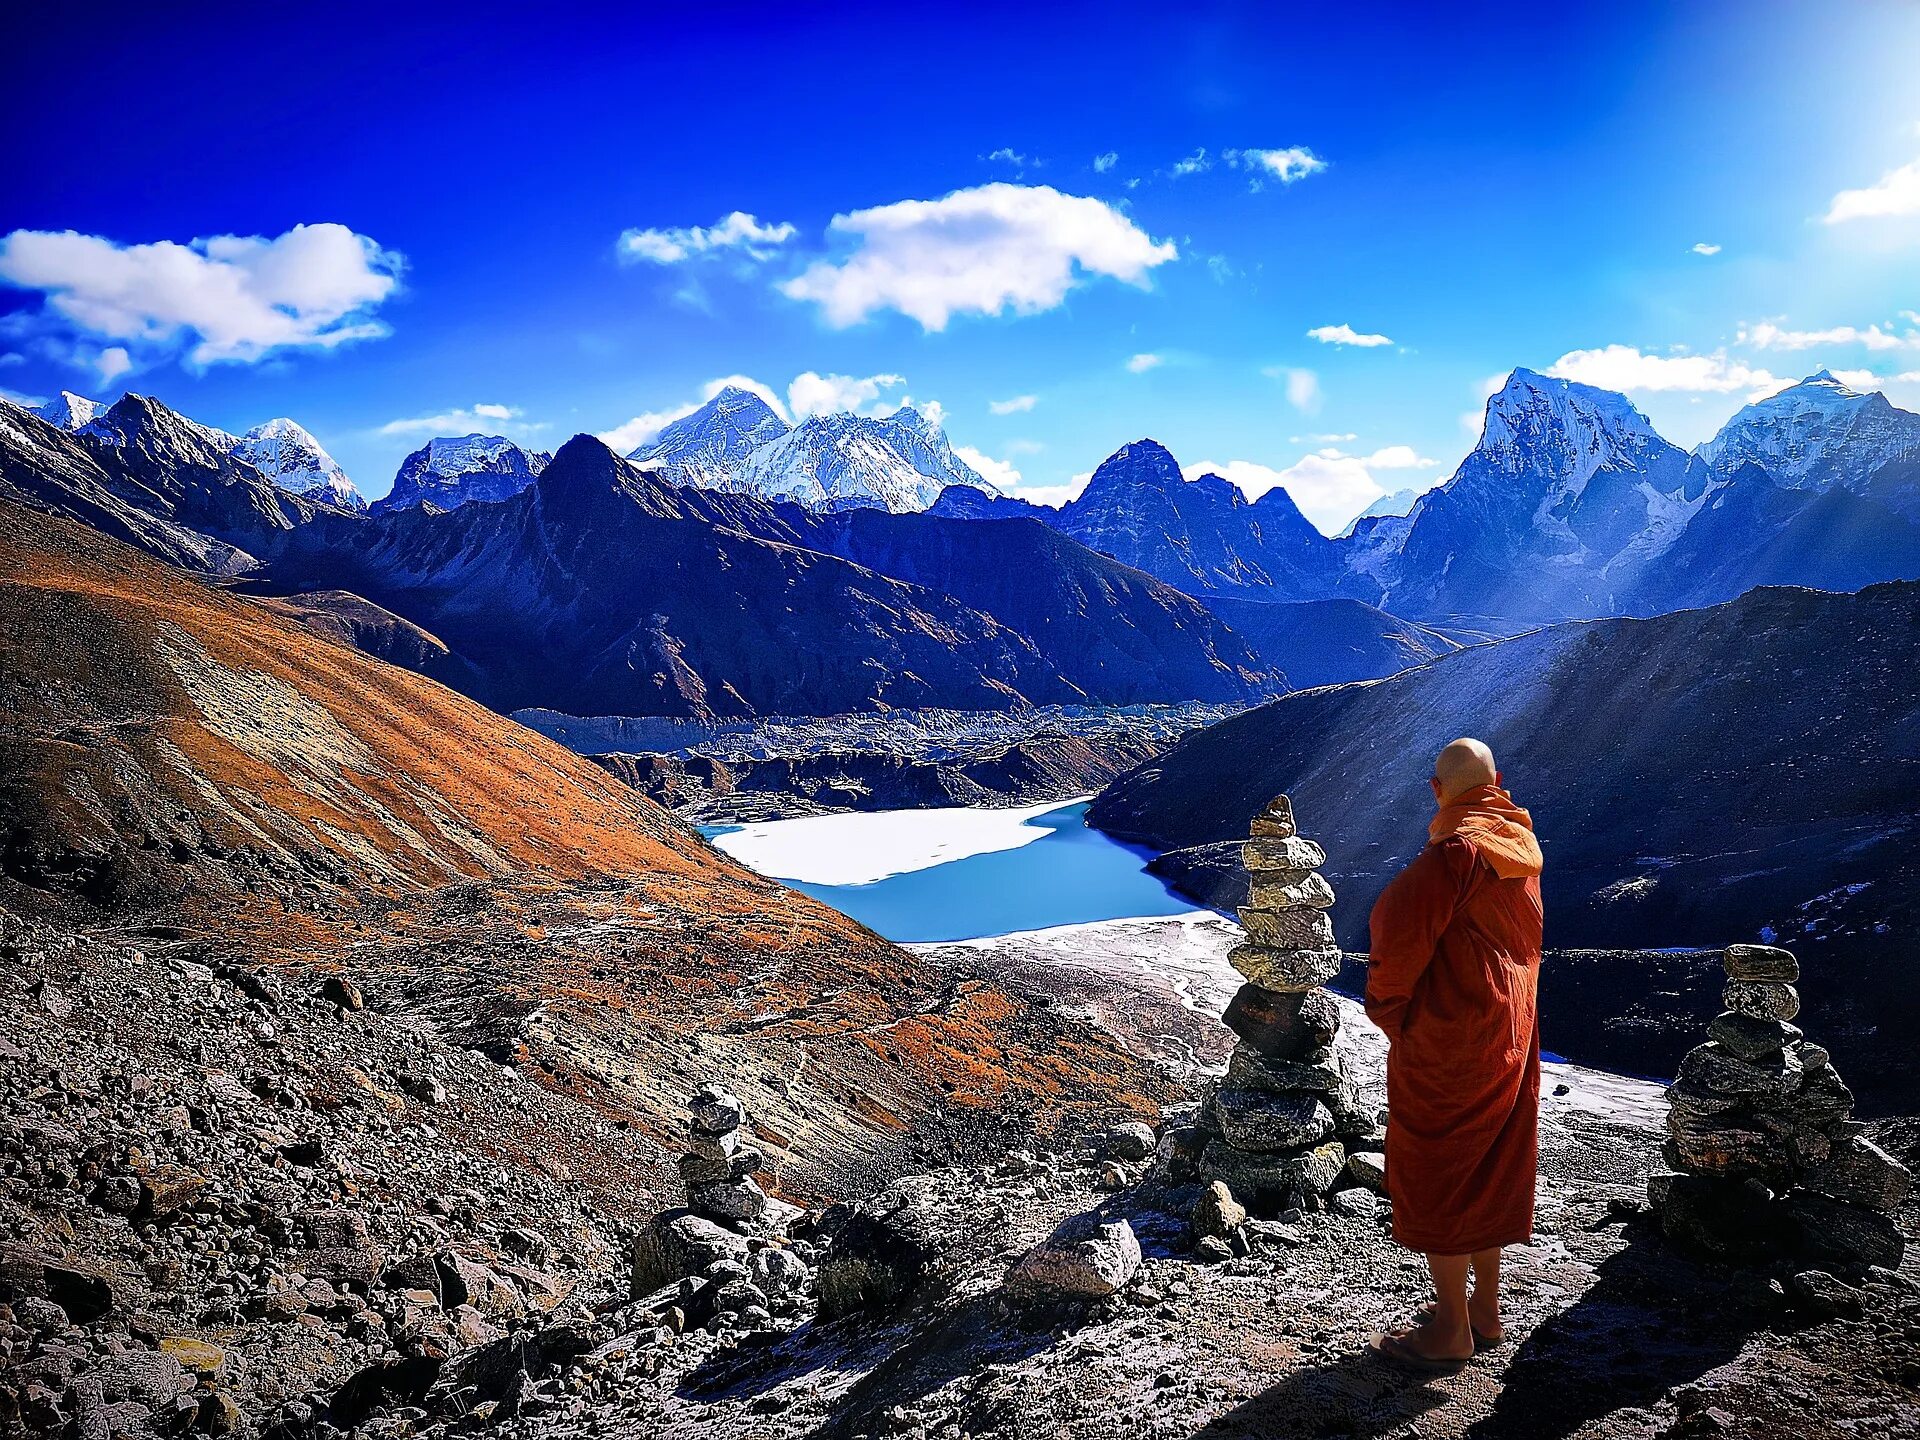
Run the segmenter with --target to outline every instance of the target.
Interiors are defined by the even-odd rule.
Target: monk
[[[1448,744],[1437,757],[1430,785],[1438,807],[1425,849],[1387,886],[1371,913],[1371,955],[1366,992],[1366,1012],[1388,1037],[1387,1181],[1397,1242],[1426,1256],[1437,1298],[1414,1327],[1376,1342],[1383,1356],[1419,1370],[1455,1370],[1483,1346],[1503,1339],[1499,1296],[1501,1247],[1530,1241],[1535,1193],[1540,1072],[1536,985],[1542,946],[1541,852],[1527,811],[1513,804],[1487,745],[1465,737]]]

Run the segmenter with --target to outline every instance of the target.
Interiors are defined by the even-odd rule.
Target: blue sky
[[[1522,364],[1625,388],[1674,440],[1697,443],[1751,395],[1826,365],[1920,409],[1920,6],[1855,4],[1410,8],[1392,24],[1288,6],[837,6],[827,18],[741,5],[419,11],[195,7],[193,21],[109,5],[15,21],[16,79],[0,102],[12,152],[0,226],[0,387],[15,395],[148,393],[231,431],[285,413],[312,430],[370,496],[384,492],[401,457],[431,434],[494,430],[549,449],[579,430],[634,440],[729,376],[749,376],[789,408],[936,402],[954,441],[1027,494],[1058,495],[1120,444],[1145,433],[1258,489],[1280,478],[1330,528],[1377,491],[1441,480],[1471,443],[1489,379]]]

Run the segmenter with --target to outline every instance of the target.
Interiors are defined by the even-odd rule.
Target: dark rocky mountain
[[[397,472],[390,493],[373,503],[372,510],[377,514],[429,504],[440,510],[450,510],[471,502],[493,503],[513,496],[531,484],[552,458],[547,452],[526,450],[504,437],[473,434],[462,437],[437,437],[408,455]]]
[[[1283,488],[1275,488],[1250,503],[1235,485],[1213,474],[1187,481],[1174,457],[1160,444],[1146,438],[1123,447],[1099,465],[1082,494],[1062,507],[1050,524],[1078,541],[1192,593],[1274,591],[1286,598],[1318,598],[1339,591],[1343,580],[1339,548],[1310,525]]]
[[[0,480],[13,497],[32,506],[73,517],[183,567],[228,575],[248,570],[289,531],[323,513],[342,514],[320,502],[282,490],[252,467],[235,459],[201,427],[149,398],[129,393],[75,434],[0,400]]]
[[[575,437],[534,485],[508,501],[441,514],[410,510],[361,524],[330,523],[305,529],[280,552],[273,575],[287,589],[348,588],[432,631],[487,677],[475,693],[502,710],[534,705],[574,712],[719,716],[833,713],[879,705],[998,709],[1017,704],[1152,699],[1247,700],[1273,684],[1233,636],[1189,599],[1033,526],[1034,536],[873,516],[897,542],[866,540],[865,515],[817,518],[798,508],[669,485],[587,437]],[[1080,614],[1055,617],[1010,584],[1015,560],[1034,566],[1021,578],[1035,593],[1068,597]],[[1004,605],[1006,617],[938,588],[943,583]]]
[[[1832,987],[1850,1028],[1904,1038],[1919,1021],[1914,991],[1894,963],[1895,940],[1920,922],[1920,690],[1920,584],[1898,581],[1849,595],[1770,587],[1717,606],[1646,619],[1569,623],[1464,650],[1382,681],[1298,693],[1207,728],[1108,788],[1089,810],[1091,824],[1162,850],[1232,842],[1269,795],[1284,792],[1318,818],[1336,888],[1357,903],[1337,916],[1342,943],[1364,950],[1368,908],[1383,883],[1424,844],[1431,756],[1457,734],[1476,734],[1491,744],[1519,801],[1533,809],[1547,855],[1548,943],[1565,947],[1708,947],[1771,935],[1849,980]],[[1236,856],[1220,848],[1173,858],[1188,887],[1221,904],[1240,888]]]
[[[1283,672],[1291,690],[1386,676],[1461,648],[1460,643],[1442,632],[1393,615],[1360,601],[1341,598],[1298,601],[1262,600],[1221,595],[1204,597],[1206,607],[1247,641],[1261,661]]]

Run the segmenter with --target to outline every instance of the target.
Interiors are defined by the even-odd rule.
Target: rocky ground
[[[293,970],[257,974],[124,943],[79,942],[15,922],[0,947],[0,1090],[7,1112],[0,1166],[0,1424],[13,1434],[213,1433],[693,1437],[1130,1435],[1843,1436],[1920,1434],[1920,1279],[1915,1268],[1838,1277],[1703,1265],[1667,1248],[1642,1208],[1665,1109],[1658,1087],[1563,1065],[1547,1069],[1538,1238],[1509,1261],[1510,1341],[1450,1377],[1421,1381],[1370,1357],[1366,1340],[1419,1303],[1422,1272],[1386,1235],[1383,1201],[1358,1184],[1321,1212],[1249,1220],[1223,1263],[1194,1258],[1193,1189],[1156,1183],[1137,1126],[1105,1129],[1094,1111],[995,1162],[940,1166],[866,1196],[853,1177],[777,1229],[743,1226],[715,1252],[633,1264],[635,1243],[679,1197],[650,1146],[604,1108],[538,1070],[453,1044],[428,1015],[333,978]],[[982,985],[1025,990],[1054,1018],[1153,1049],[1170,1082],[1193,1076],[1231,1040],[1211,1012],[1231,986],[1225,922],[1196,916],[922,949],[922,958]],[[1113,1295],[1062,1305],[1015,1298],[1008,1268],[1065,1220],[1127,1220],[1144,1256]],[[1371,1097],[1381,1093],[1378,1035],[1351,1013],[1341,1043]],[[1914,1136],[1896,1125],[1882,1138],[1909,1153]]]

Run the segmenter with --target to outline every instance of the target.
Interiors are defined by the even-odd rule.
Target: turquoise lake
[[[970,856],[862,884],[817,884],[774,876],[846,914],[895,942],[944,942],[1103,920],[1190,913],[1198,906],[1176,895],[1143,868],[1153,852],[1122,844],[1084,825],[1085,802],[1062,806],[1023,822],[1047,833],[1017,848]],[[700,827],[709,839],[732,832],[740,826]]]

